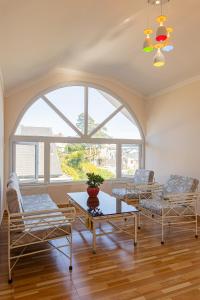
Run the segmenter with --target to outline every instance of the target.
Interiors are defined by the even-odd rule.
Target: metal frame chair
[[[149,187],[155,184],[154,179],[154,171],[151,170],[139,169],[138,170],[137,169],[133,178],[123,178],[119,180],[116,180],[112,182],[112,195],[117,198],[121,200],[124,200],[126,203],[134,205],[138,205],[140,191],[143,190],[143,192],[148,193]]]
[[[168,193],[164,193],[164,185],[152,186],[148,188],[150,189],[151,197],[145,197],[145,194],[140,190],[139,202],[139,206],[140,214],[144,216],[161,225],[161,244],[164,244],[164,230],[165,226],[174,225],[179,225],[193,223],[195,226],[195,237],[198,238],[198,229],[197,224],[198,220],[197,209],[197,204],[200,198],[200,193],[196,191],[192,192],[184,192]],[[140,217],[139,220],[140,223]]]

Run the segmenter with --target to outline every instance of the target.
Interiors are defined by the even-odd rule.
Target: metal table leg
[[[92,227],[93,234],[93,254],[96,254],[96,225],[94,221],[93,220],[92,225],[93,229]]]
[[[138,223],[137,218],[137,214],[135,214],[134,217],[134,232],[135,230],[134,235],[134,244],[136,247],[137,243],[137,231]]]

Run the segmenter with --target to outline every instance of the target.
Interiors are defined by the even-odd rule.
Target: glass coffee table
[[[126,203],[108,194],[103,192],[99,192],[98,197],[94,198],[90,198],[86,192],[76,192],[74,193],[67,193],[67,197],[70,204],[74,206],[77,210],[77,217],[86,227],[93,235],[93,253],[96,253],[96,237],[106,235],[113,233],[117,233],[122,232],[129,235],[133,240],[135,246],[137,243],[137,219],[138,209],[133,206]],[[101,231],[101,223],[108,223],[112,227],[112,231]],[[99,229],[97,234],[96,230],[97,227]]]

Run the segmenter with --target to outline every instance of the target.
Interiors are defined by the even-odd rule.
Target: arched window
[[[103,90],[87,86],[67,86],[54,90],[42,95],[32,103],[22,116],[12,137],[12,171],[16,172],[22,182],[46,182],[77,181],[86,180],[86,172],[94,172],[100,174],[106,179],[116,178],[133,175],[136,169],[141,166],[143,147],[143,137],[141,131],[135,119],[123,103]]]

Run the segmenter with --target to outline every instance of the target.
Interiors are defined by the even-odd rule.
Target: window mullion
[[[99,130],[107,123],[119,112],[123,109],[124,105],[122,105],[112,113],[101,123],[91,132],[89,136],[91,137],[93,135]]]
[[[37,142],[35,145],[35,180],[38,180],[39,176],[39,146]]]
[[[142,145],[139,145],[139,167],[141,168],[145,168],[145,149],[144,144],[140,144]]]
[[[60,118],[74,130],[78,135],[82,137],[83,135],[79,129],[71,123],[71,121],[64,115],[63,114],[59,109],[56,109],[58,108],[54,105],[43,95],[41,98],[47,103],[47,106],[48,104]]]
[[[122,153],[121,144],[117,144],[116,147],[116,176],[117,178],[121,178],[121,174],[122,158]]]
[[[50,143],[46,141],[44,143],[44,183],[47,184],[50,182]]]
[[[85,87],[84,92],[84,136],[87,136],[88,134],[88,87]]]

